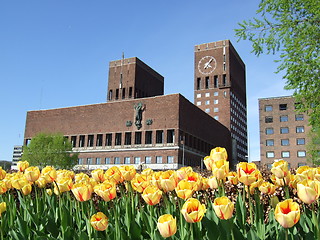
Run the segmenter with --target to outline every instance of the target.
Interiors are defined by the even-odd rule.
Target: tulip
[[[1,202],[0,205],[0,218],[2,214],[2,213],[6,211],[6,202]]]
[[[238,180],[246,185],[249,185],[257,180],[257,173],[260,171],[258,171],[256,166],[254,163],[240,162],[241,163],[237,164],[237,172]]]
[[[160,181],[161,189],[165,191],[166,192],[173,191],[177,185],[178,181],[178,179],[176,173],[172,170],[168,170],[164,172],[160,175]]]
[[[0,180],[3,180],[4,179],[6,175],[6,171],[1,168],[3,167],[0,167]]]
[[[82,183],[78,183],[74,184],[71,190],[72,191],[74,195],[77,200],[82,202],[85,201],[89,200],[91,198],[92,190],[93,192],[92,186],[81,182]]]
[[[187,222],[191,223],[200,222],[202,219],[206,211],[206,208],[204,204],[201,204],[199,200],[198,199],[190,198],[184,203],[184,204],[181,210],[181,212]]]
[[[288,167],[288,162],[285,161],[281,159],[281,160],[278,161],[273,163],[272,166],[271,171],[276,177],[281,179],[287,176],[288,172],[289,172]]]
[[[145,188],[141,196],[143,196],[142,197],[146,203],[150,205],[154,205],[159,203],[162,196],[162,191],[155,186],[151,185],[150,185],[146,188]]]
[[[214,176],[212,176],[208,178],[208,184],[211,189],[218,189],[219,185],[217,178]]]
[[[36,185],[40,188],[44,188],[46,185],[47,184],[46,179],[44,176],[40,176],[38,180],[35,181]]]
[[[225,196],[221,197],[219,197],[214,200],[213,205],[214,210],[216,214],[219,218],[224,220],[229,219],[232,217],[234,208],[234,204]]]
[[[238,183],[237,173],[235,172],[229,172],[227,176],[228,181],[233,185],[237,185]]]
[[[134,166],[132,165],[128,165],[124,166],[120,166],[119,169],[125,181],[131,181],[134,177],[136,174],[136,170]]]
[[[140,192],[141,194],[148,185],[149,187],[149,181],[147,179],[147,175],[141,174],[136,174],[134,178],[132,179],[131,184],[134,190]]]
[[[94,192],[102,198],[103,198],[103,200],[108,202],[109,201],[113,199],[117,196],[116,189],[116,185],[106,182],[104,182],[104,183],[96,185],[94,188]]]
[[[160,178],[160,177],[162,173],[162,171],[156,171],[158,172],[154,172],[152,175],[150,182],[152,185],[156,186],[160,189],[161,189]]]
[[[46,189],[46,193],[50,196],[52,196],[52,189]]]
[[[29,162],[25,161],[20,161],[17,163],[17,167],[20,172],[24,172],[25,169],[29,167]]]
[[[282,226],[285,228],[290,228],[296,224],[299,221],[300,217],[300,211],[299,204],[295,202],[294,203],[292,199],[287,199],[283,201],[278,203],[276,206],[274,214],[275,214],[275,218],[280,224]]]
[[[320,195],[320,182],[316,180],[304,180],[298,183],[297,184],[297,193],[300,200],[307,204],[311,204],[312,203],[318,199]]]
[[[161,215],[158,219],[157,227],[162,237],[167,238],[174,235],[176,232],[177,231],[176,220],[172,215],[168,214]]]
[[[12,187],[16,189],[20,189],[18,190],[23,189],[21,188],[27,184],[29,184],[29,182],[25,177],[24,175],[20,176],[18,175],[20,174],[16,174],[11,180]]]
[[[208,178],[202,177],[201,182],[201,190],[206,190],[210,187],[208,183]]]
[[[57,183],[55,184],[54,185],[54,193],[57,195],[59,195],[64,192],[70,191],[72,189],[73,183],[72,179],[69,177],[63,177],[65,178],[61,178],[55,182]]]
[[[96,169],[92,171],[91,174],[92,178],[99,182],[103,182],[105,181],[104,170],[100,169]]]
[[[314,178],[319,181],[320,181],[320,167],[316,167],[318,168],[314,168]]]
[[[269,182],[263,182],[259,187],[260,192],[262,193],[271,195],[274,194],[276,188],[275,185]]]
[[[110,178],[113,178],[116,183],[116,184],[121,183],[125,180],[124,179],[118,167],[116,166],[109,168],[105,173],[105,178],[110,180]]]
[[[40,171],[38,167],[29,167],[25,169],[24,174],[26,178],[29,182],[35,182],[40,176]]]
[[[7,186],[5,182],[4,181],[0,181],[0,195],[1,195],[7,191]]]
[[[215,160],[212,166],[212,172],[213,176],[215,176],[218,180],[222,180],[225,179],[229,172],[229,163],[226,159]]]
[[[314,169],[308,166],[302,166],[300,167],[296,170],[296,172],[295,179],[299,182],[305,180],[314,180],[315,176],[315,172]]]
[[[263,182],[263,180],[261,179],[257,181],[252,183],[249,188],[250,194],[253,195],[255,191],[255,189],[260,187],[260,186]]]
[[[154,172],[151,168],[147,168],[145,169],[140,173],[147,176],[149,180]]]
[[[25,195],[29,195],[31,193],[32,189],[31,183],[30,185],[29,183],[25,185],[21,188],[22,193]]]
[[[90,182],[90,178],[87,174],[83,173],[79,173],[75,175],[75,180],[74,178],[75,183],[79,183],[82,182],[86,183]]]
[[[67,178],[65,177],[69,178],[74,179],[75,175],[75,173],[74,172],[70,170],[61,169],[56,171],[57,175],[57,180],[56,178],[57,182],[60,178]]]
[[[42,169],[41,174],[46,180],[47,183],[50,183],[56,180],[57,176],[57,173],[54,167],[50,166],[46,166],[46,167]]]
[[[176,171],[177,176],[178,180],[179,181],[180,181],[186,178],[189,173],[193,172],[193,171],[192,167],[188,166],[190,167],[182,167]]]
[[[100,212],[99,212],[91,216],[90,222],[93,228],[97,230],[98,231],[103,231],[107,229],[108,225],[108,218],[104,213]]]
[[[190,172],[186,177],[186,179],[190,184],[191,182],[194,191],[199,191],[201,188],[201,184],[202,176],[198,173],[194,172]]]
[[[185,179],[180,181],[175,189],[176,192],[178,197],[183,199],[185,200],[191,197],[193,197],[192,196],[194,192],[193,186],[190,182]]]

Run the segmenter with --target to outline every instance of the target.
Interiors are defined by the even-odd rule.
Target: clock
[[[198,64],[198,69],[200,73],[204,75],[208,75],[212,73],[216,68],[216,63],[217,65],[216,59],[212,56],[205,56],[201,58]]]

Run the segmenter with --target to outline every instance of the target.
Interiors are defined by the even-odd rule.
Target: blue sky
[[[265,55],[258,57],[251,53],[251,44],[247,41],[237,42],[234,31],[240,21],[254,17],[259,1],[248,0],[210,1],[171,1],[167,0],[157,1],[143,0],[139,1],[75,0],[0,0],[0,79],[1,83],[0,92],[1,123],[0,128],[0,160],[12,160],[13,145],[22,145],[27,111],[32,110],[56,108],[105,102],[107,87],[109,61],[120,59],[123,51],[126,57],[138,57],[165,77],[165,94],[180,93],[193,102],[194,45],[227,39],[231,41],[246,65],[248,113],[248,126],[250,146],[249,160],[259,160],[259,137],[258,98],[289,95],[293,92],[283,90],[284,82],[280,74],[275,74],[277,65],[273,61],[278,57]]]

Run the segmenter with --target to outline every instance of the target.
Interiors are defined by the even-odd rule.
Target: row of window
[[[279,104],[278,107],[279,110],[282,111],[287,110],[288,108],[287,104]],[[273,105],[265,105],[265,112],[268,112],[273,111]]]
[[[290,151],[282,151],[281,154],[281,158],[290,158]],[[300,151],[297,151],[297,157],[306,157],[306,151],[302,150],[298,150]],[[266,157],[269,158],[275,158],[275,154],[274,151],[267,151],[266,153]]]
[[[297,138],[296,141],[296,145],[305,145],[305,138]],[[281,142],[281,146],[289,146],[290,144],[290,143],[289,139],[281,139],[280,142]],[[266,142],[266,146],[274,146],[274,139],[267,139]]]
[[[132,157],[134,158],[129,157],[125,157],[123,158],[119,157],[93,158],[89,158],[83,159],[85,158],[79,158],[78,160],[78,164],[81,165],[85,165],[83,164],[89,165],[93,165],[112,164],[151,164],[152,162],[152,158],[151,156],[148,156],[144,157],[143,162],[141,157]],[[155,159],[155,163],[160,164],[167,163],[169,164],[173,164],[174,162],[174,156],[167,156],[166,158],[166,162],[165,161],[162,156],[156,156]]]
[[[308,165],[304,162],[301,162],[300,163],[299,162],[297,166],[299,167],[301,166],[305,166]],[[271,169],[273,164],[267,164],[267,168],[270,170]],[[289,162],[288,164],[288,168],[290,169],[291,168],[291,164]]]
[[[201,98],[202,96],[201,92],[200,94],[199,92],[196,96],[196,98]],[[218,96],[219,94],[216,90],[213,94],[213,96]],[[210,93],[208,91],[206,94],[205,92],[205,97],[210,97]]]
[[[304,115],[302,114],[296,114],[295,117],[295,121],[303,121],[304,119]],[[288,122],[289,118],[288,119],[288,115],[281,115],[279,119],[281,123],[282,122]],[[266,116],[265,119],[265,123],[272,123],[274,121],[273,116]]]
[[[289,127],[280,127],[280,134],[288,134],[289,132]],[[304,126],[297,126],[296,129],[296,133],[304,133],[305,131]],[[265,134],[268,135],[274,134],[274,128],[266,128],[265,130]]]
[[[199,90],[203,89],[216,88],[223,87],[227,86],[227,78],[225,74],[221,75],[223,76],[214,75],[212,80],[211,81],[211,77],[207,76],[204,78],[204,87],[202,83],[203,79],[203,78],[198,77],[197,80],[197,84],[196,89]],[[222,78],[221,80],[219,79]],[[212,81],[213,79],[213,83]]]
[[[220,102],[216,99],[214,99],[213,102],[213,104],[217,104]],[[205,103],[205,105],[210,105],[210,100],[206,100]],[[197,101],[197,104],[195,105],[199,106],[203,103],[201,101]]]

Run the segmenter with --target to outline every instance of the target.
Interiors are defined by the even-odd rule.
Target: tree
[[[314,128],[309,132],[309,136],[308,136],[310,140],[307,145],[308,156],[307,157],[308,161],[314,165],[320,166],[320,128]]]
[[[320,127],[320,75],[319,71],[320,61],[320,9],[319,0],[261,0],[257,13],[261,17],[239,23],[241,28],[235,30],[239,39],[248,40],[252,42],[253,52],[257,55],[264,53],[271,54],[280,53],[280,58],[277,72],[285,71],[284,79],[286,79],[285,89],[293,89],[299,111],[306,112],[309,116],[309,122],[314,129]]]
[[[69,169],[76,165],[78,157],[78,153],[72,153],[72,146],[71,142],[66,139],[62,134],[52,134],[40,133],[33,137],[29,145],[23,148],[22,160],[27,161],[32,165],[42,167],[49,166],[49,165],[59,169]]]

